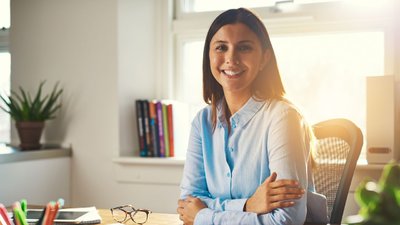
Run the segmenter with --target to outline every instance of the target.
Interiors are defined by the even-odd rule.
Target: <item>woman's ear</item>
[[[260,71],[264,69],[268,62],[270,61],[272,54],[270,49],[266,49],[264,52],[261,61],[262,59],[260,66]]]

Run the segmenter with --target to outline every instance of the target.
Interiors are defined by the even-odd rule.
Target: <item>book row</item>
[[[137,124],[140,153],[140,157],[173,157],[174,155],[173,109],[173,105],[159,101],[136,100],[136,106]]]

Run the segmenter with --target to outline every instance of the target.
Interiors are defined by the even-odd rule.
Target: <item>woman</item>
[[[260,19],[247,9],[240,8],[226,11],[217,17],[210,27],[205,42],[203,58],[203,94],[205,102],[210,105],[199,112],[193,121],[181,187],[181,198],[178,202],[177,211],[184,224],[252,224],[303,224],[306,219],[307,209],[307,200],[312,201],[318,200],[323,220],[326,219],[326,203],[324,198],[314,193],[309,165],[311,134],[303,118],[296,108],[283,97],[285,93],[280,77],[273,49],[266,29]]]

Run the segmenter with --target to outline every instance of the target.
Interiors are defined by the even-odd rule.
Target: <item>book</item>
[[[159,157],[160,155],[159,137],[157,117],[156,108],[156,103],[154,102],[149,102],[150,121],[150,128],[152,136],[153,146],[154,153],[153,154],[154,157]]]
[[[154,151],[153,148],[152,136],[150,126],[149,104],[149,102],[148,100],[144,100],[142,101],[143,111],[144,128],[144,132],[147,149],[147,155],[145,155],[150,157],[153,156]]]
[[[174,157],[174,137],[173,114],[173,106],[172,104],[168,104],[167,107],[168,126],[169,142],[169,155],[170,157]]]
[[[145,139],[143,117],[143,110],[142,101],[140,100],[136,100],[136,108],[137,126],[138,134],[139,146],[139,150],[140,156],[146,156],[147,154],[146,140]]]
[[[169,138],[168,121],[167,108],[166,104],[162,104],[163,123],[164,135],[164,141],[165,153],[165,157],[169,157],[170,156],[169,151]]]
[[[156,104],[157,117],[159,137],[160,155],[160,157],[165,157],[165,152],[164,135],[163,120],[162,105],[162,104],[159,100]]]

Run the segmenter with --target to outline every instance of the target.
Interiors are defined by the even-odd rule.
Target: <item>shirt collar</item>
[[[242,106],[242,108],[241,109],[231,116],[230,121],[232,127],[234,128],[238,126],[242,126],[246,125],[253,116],[264,106],[265,102],[265,101],[261,100],[257,100],[252,97]],[[217,105],[217,116],[219,123],[224,124],[225,124],[223,108],[223,103],[225,103],[225,99],[222,99]]]

